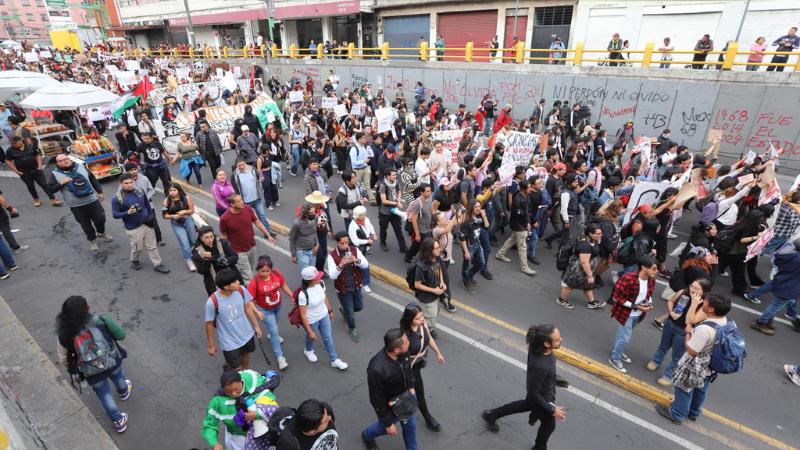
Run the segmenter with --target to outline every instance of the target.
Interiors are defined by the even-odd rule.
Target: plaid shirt
[[[783,202],[780,206],[778,215],[774,227],[774,232],[773,237],[791,237],[794,233],[800,223],[800,214],[798,214],[790,204]]]
[[[632,306],[634,304],[639,294],[639,272],[638,270],[624,274],[618,279],[613,291],[613,298],[615,302],[612,307],[611,312],[611,317],[624,325],[631,313],[633,307],[627,307],[623,304],[629,301]],[[651,299],[656,283],[655,278],[648,280],[648,286],[646,299]],[[642,313],[642,320],[643,320],[646,313]]]

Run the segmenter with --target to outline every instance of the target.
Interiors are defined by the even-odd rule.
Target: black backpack
[[[407,283],[408,289],[409,289],[416,294],[416,290],[415,286],[416,280],[416,269],[418,264],[418,260],[416,260],[410,264],[407,269],[406,277],[405,278]]]
[[[714,241],[714,245],[718,252],[726,252],[730,251],[736,240],[741,233],[741,228],[737,225],[732,225],[734,226],[727,227],[718,232],[716,237]]]
[[[566,247],[561,247],[558,252],[556,262],[556,267],[559,272],[564,272],[569,265],[570,258],[574,253],[577,243],[572,246]]]

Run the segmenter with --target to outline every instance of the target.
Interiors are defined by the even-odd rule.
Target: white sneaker
[[[94,241],[90,241],[90,250],[93,251],[98,251],[99,249],[99,248],[97,243],[95,239]]]
[[[612,271],[612,279],[615,285],[619,278],[619,275],[617,271]]]
[[[371,293],[372,292],[370,287],[368,286],[362,286],[362,290],[367,293]]]
[[[189,267],[190,272],[196,272],[196,267],[193,261],[192,260],[188,260],[190,261],[187,261],[188,269]]]
[[[284,370],[287,366],[288,368],[288,363],[285,357],[283,356],[281,356],[277,358],[279,366],[279,370]]]
[[[344,370],[348,368],[348,364],[343,361],[342,360],[337,358],[336,360],[335,360],[331,363],[332,367],[337,368],[341,370]]]
[[[308,351],[304,350],[303,352],[304,354],[310,362],[314,363],[318,361],[318,359],[316,355],[315,354],[314,350]]]
[[[21,245],[20,248],[13,250],[13,254],[16,255],[17,255],[29,249],[29,245]]]
[[[678,236],[674,234],[670,233],[669,232],[667,236],[669,240],[670,239],[676,239]]]

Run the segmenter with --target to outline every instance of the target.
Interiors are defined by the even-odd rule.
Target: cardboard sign
[[[745,262],[759,255],[767,245],[772,238],[774,234],[774,228],[770,228],[765,231],[763,235],[746,248],[748,249],[746,256]]]
[[[289,99],[290,103],[303,102],[303,100],[304,96],[303,91],[290,91],[289,94]]]
[[[670,186],[664,183],[648,182],[638,182],[634,188],[631,194],[627,210],[623,222],[623,226],[629,222],[635,209],[644,204],[654,204],[658,201],[663,191]]]
[[[331,109],[337,106],[338,100],[337,98],[333,97],[322,97],[321,102],[321,108],[330,109]]]
[[[708,133],[707,140],[709,142],[721,142],[723,135],[723,131],[724,130],[711,128]]]
[[[534,134],[524,133],[514,131],[510,133],[504,143],[505,148],[500,169],[500,179],[504,186],[510,185],[516,166],[523,166],[527,168],[534,153],[534,149],[538,143],[539,136]]]
[[[754,179],[754,175],[752,174],[747,174],[738,178],[738,181],[739,185],[745,185],[753,181]]]
[[[449,151],[452,156],[452,163],[457,165],[458,159],[457,151],[464,132],[460,130],[447,130],[443,131],[433,131],[431,137],[433,141],[441,141],[445,150]]]
[[[676,199],[671,209],[681,209],[686,202],[693,198],[697,195],[697,191],[695,187],[692,183],[685,183],[680,189],[676,197]]]
[[[345,117],[348,113],[347,112],[346,105],[342,104],[338,105],[334,105],[336,106],[333,108],[337,118]]]
[[[375,118],[377,122],[377,132],[382,133],[388,131],[392,128],[392,123],[394,114],[391,108],[381,108],[375,111]]]
[[[363,113],[363,109],[361,104],[353,104],[351,107],[350,113],[357,117],[361,116]]]

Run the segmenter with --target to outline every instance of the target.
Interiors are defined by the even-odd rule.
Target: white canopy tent
[[[44,87],[61,86],[60,82],[48,75],[36,72],[14,70],[0,72],[0,101],[4,101],[11,97],[17,93],[24,94],[32,93]]]
[[[87,108],[108,105],[118,99],[117,95],[101,88],[93,85],[68,82],[64,82],[54,86],[43,87],[32,94],[20,103],[21,106],[32,109],[59,110],[74,110],[80,108]]]

